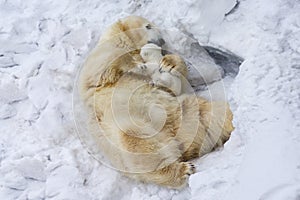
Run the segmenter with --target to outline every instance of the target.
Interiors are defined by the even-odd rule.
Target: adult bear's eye
[[[151,25],[149,24],[148,23],[145,27],[148,29],[151,29]]]

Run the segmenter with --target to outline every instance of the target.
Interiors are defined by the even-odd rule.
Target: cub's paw
[[[142,63],[140,64],[137,65],[137,66],[140,70],[145,71],[147,70],[147,65]]]
[[[134,68],[129,71],[131,72],[142,75],[148,75],[148,68],[146,64],[142,63],[137,63]]]
[[[149,80],[149,85],[153,87],[157,85],[155,83],[152,79],[150,82]]]

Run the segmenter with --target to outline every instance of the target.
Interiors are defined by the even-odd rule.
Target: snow
[[[155,199],[228,199],[295,200],[300,198],[300,38],[300,3],[294,0],[269,0],[259,1],[241,0],[239,5],[234,11],[229,12],[235,5],[235,0],[218,0],[206,1],[202,0],[170,1],[132,0],[112,1],[72,0],[58,1],[48,0],[42,1],[0,0],[0,7],[0,195],[0,199]],[[234,114],[234,124],[236,128],[228,142],[220,149],[194,161],[198,172],[190,177],[189,186],[182,191],[172,190],[153,185],[132,181],[94,159],[88,152],[77,136],[72,109],[72,91],[76,75],[82,63],[105,28],[116,20],[130,14],[142,15],[155,23],[161,28],[183,33],[196,40],[201,44],[224,48],[244,58],[238,75],[234,79],[224,78],[226,94]],[[181,44],[183,52],[188,47]]]

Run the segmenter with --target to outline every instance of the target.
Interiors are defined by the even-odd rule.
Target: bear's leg
[[[198,98],[199,106],[200,122],[197,133],[192,144],[190,145],[181,158],[182,161],[187,161],[198,157],[210,152],[216,148],[222,146],[229,138],[231,133],[234,129],[232,122],[233,116],[228,104],[225,102],[210,102],[205,100],[201,98]]]
[[[232,122],[233,118],[233,115],[227,102],[210,102],[201,100],[199,104],[200,114],[200,120],[204,126],[206,130],[207,134],[205,139],[210,141],[211,144],[214,145],[212,149],[222,146],[229,138],[231,133],[234,129]]]
[[[195,173],[195,168],[193,164],[189,162],[179,162],[177,161],[173,163],[156,171],[142,174],[137,174],[133,175],[136,179],[141,180],[145,182],[153,183],[173,188],[179,188],[184,187],[187,183],[188,178],[191,174]]]

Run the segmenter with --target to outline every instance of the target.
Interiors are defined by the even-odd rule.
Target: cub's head
[[[161,59],[162,55],[162,49],[158,45],[151,43],[144,45],[141,49],[141,50],[140,54],[144,61],[147,62],[154,62],[159,63]]]
[[[129,16],[127,17],[119,20],[118,25],[119,25],[121,30],[126,33],[126,34],[134,43],[138,48],[140,48],[146,44],[149,43],[153,43],[158,45],[161,46],[165,43],[159,31],[155,26],[155,25],[150,22],[144,18],[137,16]]]

